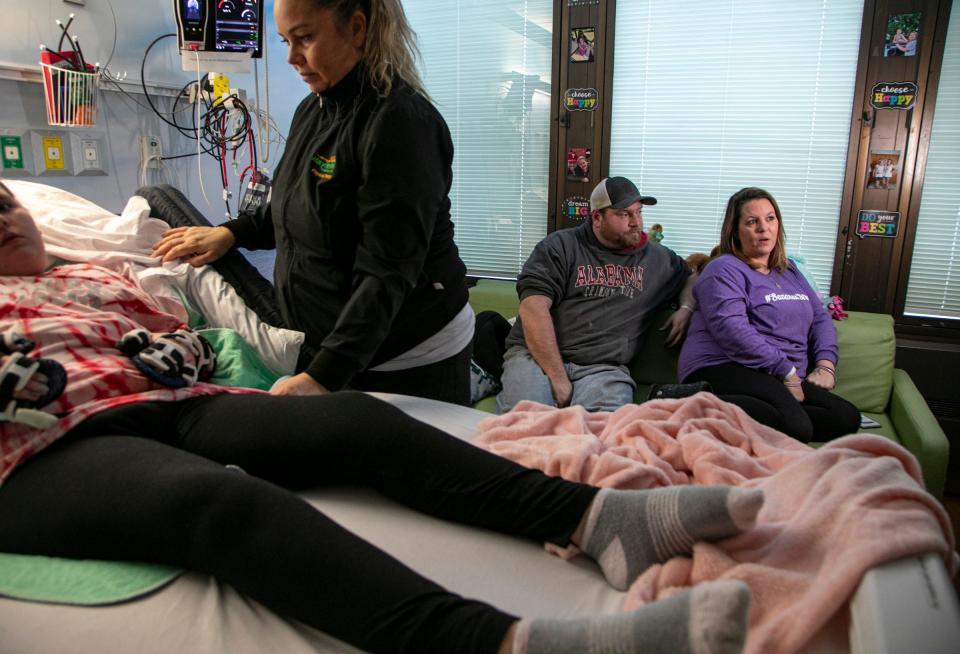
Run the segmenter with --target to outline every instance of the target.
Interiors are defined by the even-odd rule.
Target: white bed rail
[[[865,575],[851,602],[850,654],[954,654],[960,650],[960,608],[955,590],[940,556],[930,553],[921,556],[906,558],[873,568]]]

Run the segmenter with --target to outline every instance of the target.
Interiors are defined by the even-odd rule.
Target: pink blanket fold
[[[746,652],[798,652],[848,602],[867,569],[898,558],[930,551],[942,554],[951,573],[956,569],[954,536],[944,507],[923,489],[920,466],[906,449],[880,436],[850,435],[813,449],[751,419],[741,409],[705,392],[683,400],[661,400],[626,406],[612,413],[588,413],[579,407],[557,409],[523,401],[511,413],[483,420],[475,444],[548,474],[603,487],[643,489],[678,484],[724,484],[763,488],[766,500],[754,530],[722,542],[697,544],[691,558],[679,557],[648,569],[628,590],[624,608],[633,608],[704,580],[723,578],[741,579],[750,585],[753,596]]]

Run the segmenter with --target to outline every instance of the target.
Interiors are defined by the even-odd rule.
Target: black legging
[[[92,417],[66,437],[14,471],[0,490],[0,551],[54,556],[157,562],[208,573],[286,617],[297,619],[365,650],[377,652],[495,652],[515,618],[481,602],[464,599],[445,590],[335,523],[290,491],[335,483],[363,484],[426,514],[541,541],[567,544],[597,489],[544,475],[472,446],[415,420],[389,404],[360,393],[346,392],[317,397],[275,397],[260,395],[217,395],[176,402],[128,405]],[[247,474],[224,465],[239,465]]]
[[[852,404],[839,396],[807,382],[802,383],[804,402],[797,402],[783,382],[768,374],[734,363],[728,363],[698,369],[686,378],[687,382],[706,381],[711,384],[714,393],[724,400],[740,407],[755,420],[785,433],[802,442],[825,441],[858,431],[860,423],[860,413]]]

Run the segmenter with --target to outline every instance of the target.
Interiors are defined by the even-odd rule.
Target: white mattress
[[[57,652],[82,654],[194,652],[208,654],[290,654],[357,651],[310,628],[283,619],[207,576],[186,573],[164,589],[134,601],[107,607],[71,607],[0,599],[0,651],[4,654],[46,654]],[[526,616],[580,616],[618,611],[624,595],[608,586],[593,563],[582,558],[567,562],[548,554],[540,545],[468,527],[443,522],[413,512],[370,492],[353,489],[324,490],[305,493],[307,500],[330,517],[452,591],[492,603],[504,610]],[[847,614],[840,615],[814,639],[807,653],[955,652],[960,639],[960,610],[940,559],[932,556],[905,560],[871,571],[862,583]],[[468,441],[478,421],[487,415],[475,410],[417,398],[377,394],[412,415]]]

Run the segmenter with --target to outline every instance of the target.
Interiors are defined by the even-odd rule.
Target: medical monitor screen
[[[214,50],[224,52],[247,52],[252,50],[254,57],[261,57],[263,17],[262,10],[262,4],[260,0],[215,0],[214,27]]]
[[[205,7],[201,5],[200,0],[180,0],[180,10],[179,15],[182,28],[181,42],[194,42],[202,44],[204,40]]]

